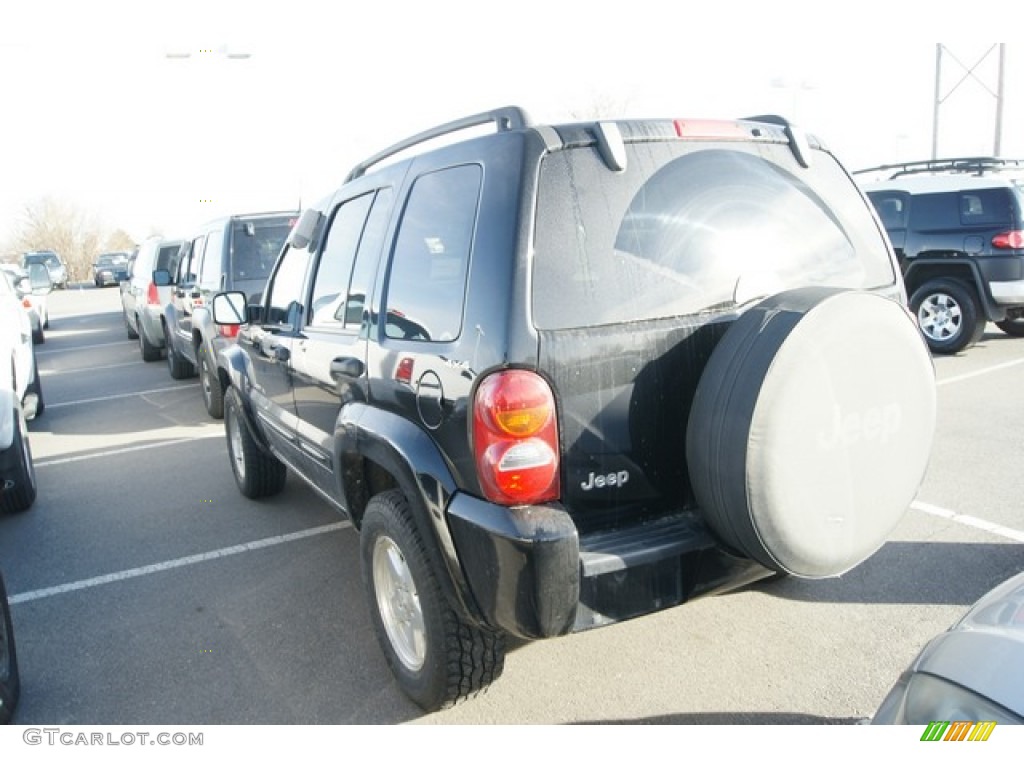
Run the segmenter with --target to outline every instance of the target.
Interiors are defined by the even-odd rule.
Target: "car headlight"
[[[903,688],[902,701],[898,703],[887,700],[873,722],[878,723],[926,725],[934,721],[993,721],[999,724],[1024,724],[1024,719],[984,697],[953,683],[926,673],[918,672],[910,677]]]

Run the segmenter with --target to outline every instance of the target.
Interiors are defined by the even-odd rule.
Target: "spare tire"
[[[687,430],[687,460],[695,495],[710,527],[727,546],[775,571],[808,578],[836,577],[862,562],[882,545],[915,497],[928,466],[935,426],[936,400],[933,363],[914,320],[901,304],[868,292],[816,287],[790,290],[765,300],[739,317],[714,350],[697,386]]]

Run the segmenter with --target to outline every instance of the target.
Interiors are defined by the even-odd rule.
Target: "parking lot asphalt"
[[[357,533],[294,477],[280,496],[256,503],[239,495],[228,466],[222,424],[206,416],[196,380],[174,381],[163,362],[145,363],[123,328],[117,288],[58,291],[50,297],[51,328],[37,353],[48,410],[29,427],[40,487],[36,504],[28,513],[0,518],[0,563],[10,591],[23,690],[15,724],[482,724],[643,723],[709,724],[856,723],[871,715],[894,680],[927,639],[944,629],[987,589],[1024,568],[1024,481],[1017,458],[1024,427],[1024,339],[1011,339],[994,329],[963,355],[935,359],[940,419],[930,466],[917,500],[881,550],[842,578],[817,581],[786,579],[699,601],[613,627],[543,642],[513,645],[502,677],[486,694],[446,711],[426,716],[404,698],[392,679],[373,634],[359,575]]]

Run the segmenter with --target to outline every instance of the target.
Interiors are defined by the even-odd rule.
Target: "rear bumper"
[[[752,560],[724,551],[695,512],[686,512],[580,537],[570,515],[559,506],[507,508],[458,493],[449,505],[448,519],[459,560],[474,600],[487,623],[521,637],[533,639],[562,635],[615,623],[682,604],[693,597],[726,591],[768,577],[772,573]]]
[[[1013,281],[993,281],[989,282],[989,287],[992,297],[996,304],[1003,305],[1024,305],[1024,280],[1015,280]]]

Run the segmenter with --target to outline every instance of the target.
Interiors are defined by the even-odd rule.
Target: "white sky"
[[[1020,27],[1024,14],[1019,3],[972,3],[977,22],[939,2],[833,2],[682,0],[521,0],[517,2],[376,0],[361,7],[352,0],[217,1],[9,0],[0,6],[0,246],[9,237],[26,204],[47,195],[76,204],[108,229],[123,228],[138,240],[155,231],[172,234],[224,213],[296,207],[334,190],[353,163],[404,136],[453,118],[514,102],[540,121],[587,115],[650,117],[735,117],[772,112],[787,115],[824,140],[849,169],[931,156],[937,38]],[[946,98],[940,113],[939,156],[993,154],[996,98],[971,78]],[[1007,44],[1002,155],[1024,157],[1024,46]],[[952,56],[971,67],[995,43],[945,43],[943,97],[965,73]],[[976,73],[993,93],[997,86],[997,51],[991,52]],[[235,60],[199,51],[222,48],[252,54]],[[191,51],[190,59],[167,59],[166,51]]]

